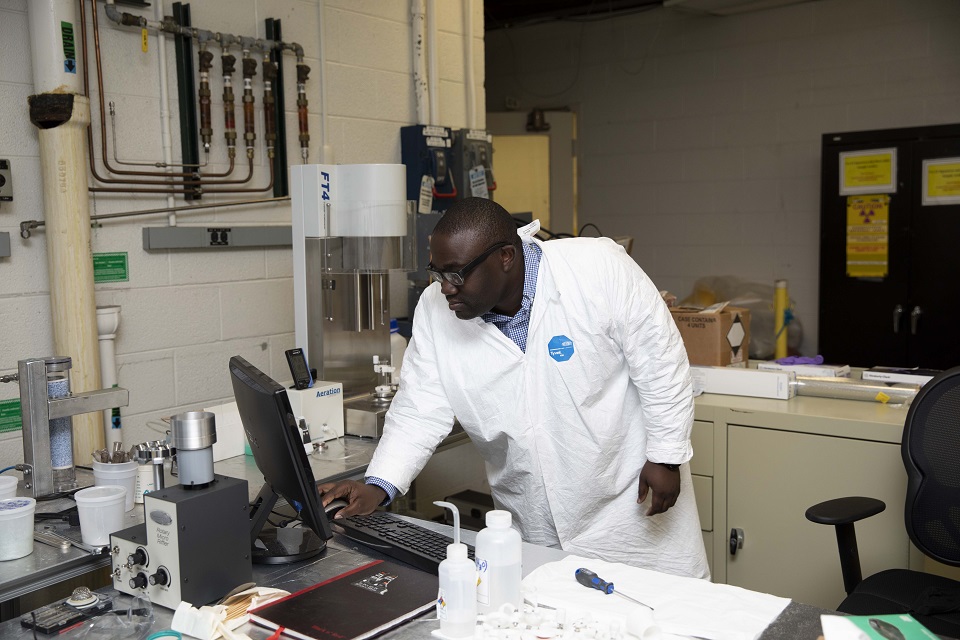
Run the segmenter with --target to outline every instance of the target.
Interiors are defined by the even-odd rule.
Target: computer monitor
[[[255,563],[280,564],[302,560],[319,554],[333,534],[322,506],[314,477],[285,388],[238,355],[229,360],[230,374],[240,417],[255,461],[264,478],[264,484],[252,506],[250,515],[251,527],[252,558]],[[283,497],[300,515],[304,527],[263,528],[279,497]]]

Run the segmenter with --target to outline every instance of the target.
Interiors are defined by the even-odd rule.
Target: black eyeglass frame
[[[439,271],[429,263],[425,269],[433,282],[440,282],[445,281],[453,285],[458,287],[463,285],[468,274],[477,267],[495,251],[506,246],[513,244],[509,242],[499,242],[490,247],[458,271],[452,272]]]

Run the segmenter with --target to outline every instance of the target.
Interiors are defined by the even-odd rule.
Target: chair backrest
[[[908,477],[908,485],[905,506],[905,524],[910,539],[926,555],[942,563],[960,567],[960,367],[955,367],[938,375],[921,389],[909,410],[906,418],[901,451]]]

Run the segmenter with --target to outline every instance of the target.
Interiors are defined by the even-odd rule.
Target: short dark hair
[[[489,245],[501,242],[507,242],[519,248],[521,242],[517,232],[517,225],[512,216],[500,205],[486,198],[471,197],[455,202],[439,220],[434,230],[434,234],[442,234],[450,236],[466,233],[476,234]]]

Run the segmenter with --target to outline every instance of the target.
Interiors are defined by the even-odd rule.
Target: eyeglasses
[[[426,270],[432,281],[437,282],[445,281],[453,285],[458,287],[463,285],[467,275],[484,261],[490,255],[499,248],[512,244],[508,242],[499,242],[490,247],[480,255],[458,271],[454,272],[449,272],[439,271],[430,264],[427,265]]]

